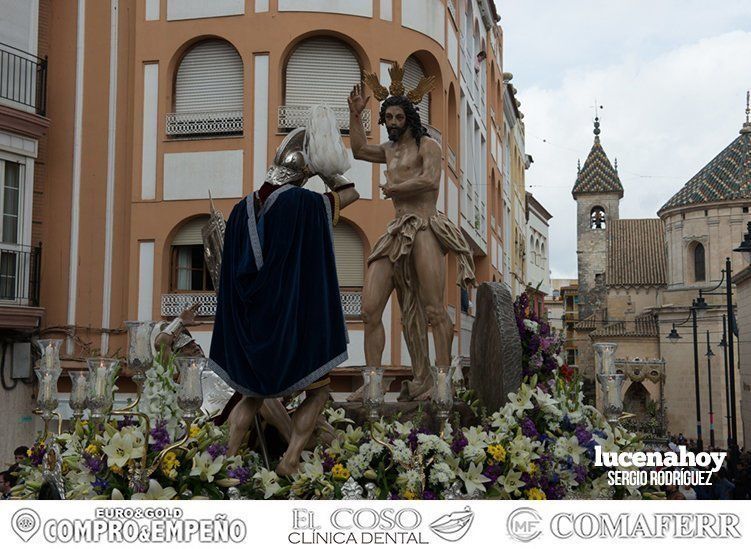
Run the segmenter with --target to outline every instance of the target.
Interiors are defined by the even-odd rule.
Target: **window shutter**
[[[403,81],[405,88],[405,93],[417,87],[418,83],[425,75],[424,71],[418,61],[413,57],[409,57],[404,65],[404,72]],[[430,125],[430,93],[424,95],[420,103],[418,104],[420,117],[423,125]]]
[[[346,108],[348,96],[354,85],[361,81],[360,65],[352,50],[341,41],[325,37],[307,39],[297,47],[290,57],[286,69],[286,82],[285,105],[306,105],[311,106],[321,103],[331,107]]]
[[[237,51],[227,42],[216,40],[209,40],[196,44],[184,57],[177,71],[175,94],[175,112],[180,113],[221,111],[237,111],[243,109],[243,62]]]
[[[364,276],[364,256],[362,242],[359,236],[353,228],[345,224],[340,224],[334,227],[334,242],[337,272],[339,283],[341,287],[362,287]]]
[[[203,217],[194,218],[183,225],[173,240],[172,244],[173,246],[186,245],[192,245],[203,244],[201,231],[208,221],[208,217],[202,216]]]

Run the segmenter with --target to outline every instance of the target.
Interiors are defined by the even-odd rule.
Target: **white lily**
[[[520,418],[523,416],[525,411],[533,409],[534,407],[531,401],[532,395],[532,389],[529,384],[524,383],[516,393],[509,393],[508,397],[514,414],[515,415]]]
[[[509,496],[519,495],[519,488],[525,485],[521,480],[521,471],[513,470],[506,475],[499,478],[498,483]]]
[[[579,465],[582,461],[581,456],[586,452],[586,448],[580,446],[576,436],[567,437],[563,436],[557,439],[555,445],[553,452],[555,456],[561,459],[565,459],[570,456],[575,464]]]
[[[123,467],[131,459],[139,459],[143,456],[144,448],[142,439],[140,444],[137,443],[137,439],[134,437],[132,432],[127,431],[117,432],[111,437],[106,445],[101,449],[108,458],[108,464],[110,467],[114,466]]]
[[[260,481],[265,491],[264,498],[267,499],[276,494],[281,488],[278,482],[279,478],[276,472],[263,468],[252,477]]]
[[[190,472],[190,476],[200,476],[201,479],[212,483],[215,475],[221,470],[224,460],[224,456],[219,456],[215,459],[206,451],[193,457],[193,467]]]
[[[464,482],[467,494],[472,494],[476,491],[485,492],[486,490],[483,482],[486,482],[490,480],[482,474],[482,465],[480,464],[470,463],[468,470],[466,472],[459,468],[458,475]]]

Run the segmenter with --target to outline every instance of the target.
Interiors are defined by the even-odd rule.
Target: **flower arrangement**
[[[501,499],[642,498],[639,487],[609,487],[606,469],[594,465],[594,448],[599,444],[605,452],[637,451],[643,447],[638,437],[617,425],[610,425],[595,408],[584,403],[581,382],[561,359],[562,339],[551,331],[548,324],[531,313],[526,293],[514,305],[524,352],[524,381],[517,392],[509,394],[508,404],[491,414],[479,412],[477,425],[462,427],[448,421],[441,433],[432,433],[414,422],[382,418],[364,425],[355,425],[341,409],[326,409],[327,419],[337,434],[332,442],[303,453],[300,469],[294,476],[282,478],[262,465],[258,454],[246,450],[235,456],[227,456],[228,427],[216,427],[205,415],[192,423],[185,444],[166,453],[162,452],[177,438],[179,428],[170,429],[170,419],[178,416],[167,398],[160,404],[152,396],[174,392],[172,367],[156,365],[144,392],[145,409],[157,419],[147,434],[135,416],[102,423],[77,422],[74,431],[51,439],[59,447],[66,498],[105,499],[272,499],[441,499],[486,498]],[[12,489],[13,499],[36,499],[43,482],[43,463],[48,447],[41,441],[30,448],[28,457],[21,466],[20,482]],[[145,456],[146,471],[154,471],[139,484],[130,482]]]

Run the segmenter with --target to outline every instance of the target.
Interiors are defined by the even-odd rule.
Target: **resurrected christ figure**
[[[390,69],[391,83],[389,90],[379,84],[376,75],[365,75],[365,83],[372,89],[376,99],[383,102],[380,108],[379,124],[385,124],[389,140],[381,144],[368,144],[360,116],[370,100],[363,84],[355,85],[348,99],[350,114],[350,143],[354,158],[386,165],[386,183],[380,186],[385,198],[393,200],[395,219],[389,223],[385,234],[376,243],[368,259],[362,299],[366,365],[381,368],[386,336],[381,316],[392,292],[395,288],[402,315],[402,325],[412,364],[413,379],[402,383],[399,400],[420,400],[428,397],[433,386],[430,368],[428,346],[428,324],[432,327],[435,348],[436,366],[447,368],[451,362],[453,326],[444,303],[446,268],[445,254],[450,251],[457,255],[457,283],[464,288],[476,284],[473,261],[469,246],[460,232],[436,207],[441,179],[442,159],[441,144],[428,136],[415,106],[434,85],[434,77],[424,78],[415,89],[406,93],[402,83],[403,70],[397,63]]]

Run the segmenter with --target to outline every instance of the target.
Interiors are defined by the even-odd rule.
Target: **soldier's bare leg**
[[[432,329],[437,365],[449,366],[451,361],[450,355],[453,336],[453,325],[444,303],[444,295],[446,271],[445,256],[439,242],[430,229],[419,232],[416,236],[412,253],[418,284],[418,294],[425,311],[428,322]]]
[[[281,476],[292,475],[297,471],[300,461],[300,456],[306,443],[311,436],[317,421],[329,397],[329,385],[306,391],[306,398],[294,414],[292,418],[292,435],[287,450],[276,469],[276,473]]]
[[[260,409],[260,413],[267,422],[275,427],[288,444],[292,433],[292,420],[286,408],[280,399],[274,398],[269,399],[265,399]]]
[[[236,454],[240,447],[246,434],[249,430],[258,411],[263,403],[263,399],[244,396],[240,402],[232,409],[228,418],[229,431],[228,454],[231,456]]]

